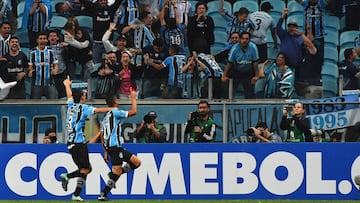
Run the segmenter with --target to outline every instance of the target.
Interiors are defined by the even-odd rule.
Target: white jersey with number
[[[263,11],[258,11],[253,13],[252,12],[249,16],[249,19],[252,21],[255,26],[255,28],[252,35],[251,40],[253,42],[256,44],[265,44],[267,41],[266,37],[266,33],[268,29],[275,29],[275,26],[273,18],[267,13]]]

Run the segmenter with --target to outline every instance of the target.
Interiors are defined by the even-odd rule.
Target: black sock
[[[106,196],[107,196],[107,195],[113,187],[114,189],[115,187],[115,185],[120,176],[115,174],[111,172],[109,175],[110,178],[109,181],[108,181],[106,186],[103,190],[103,195]]]
[[[74,194],[74,196],[79,196],[83,187],[84,187],[86,180],[87,175],[82,173],[81,172],[79,178],[78,176],[77,184]]]
[[[69,179],[77,177],[80,177],[80,173],[81,175],[80,170],[77,170],[72,172],[68,174],[67,175],[67,176]]]

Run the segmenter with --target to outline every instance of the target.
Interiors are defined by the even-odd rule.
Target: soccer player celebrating
[[[104,117],[102,125],[102,132],[101,140],[103,144],[104,150],[104,159],[107,163],[109,156],[111,161],[112,167],[112,171],[108,173],[109,179],[105,187],[98,198],[99,201],[108,201],[107,195],[113,187],[115,189],[115,185],[121,174],[137,168],[140,166],[141,162],[136,156],[122,147],[123,139],[121,136],[122,129],[121,128],[121,123],[122,119],[132,116],[136,115],[137,111],[137,107],[136,98],[137,93],[131,89],[131,95],[130,93],[131,103],[131,109],[127,111],[116,109],[107,112]],[[118,107],[118,97],[115,95],[107,95],[106,102],[109,107]],[[123,160],[127,163],[122,167]]]
[[[85,122],[87,118],[91,115],[98,113],[104,113],[116,108],[113,107],[97,108],[90,106],[85,103],[87,99],[87,92],[81,89],[75,89],[72,93],[71,86],[72,82],[67,75],[67,79],[63,82],[65,87],[68,100],[67,101],[68,107],[66,119],[66,127],[68,138],[67,142],[69,151],[75,164],[77,165],[78,169],[70,173],[64,173],[60,175],[62,182],[63,191],[67,191],[67,187],[69,179],[77,177],[77,185],[75,191],[72,196],[72,200],[77,201],[84,201],[80,196],[80,192],[85,184],[87,175],[91,172],[91,167],[89,159],[87,143],[84,133]]]

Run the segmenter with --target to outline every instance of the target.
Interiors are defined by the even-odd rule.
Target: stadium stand
[[[250,0],[242,0],[240,1],[236,1],[233,5],[233,12],[237,12],[238,11],[240,7],[245,7],[251,12],[259,11],[259,4],[257,2]]]
[[[304,10],[303,6],[295,1],[290,1],[289,3],[288,1],[287,7],[289,10],[289,16],[294,15],[304,15]]]
[[[219,1],[209,1],[211,2],[207,3],[208,8],[207,13],[209,15],[214,14],[212,13],[216,13],[217,15],[219,8]],[[224,1],[224,6],[226,10],[229,14],[232,14],[232,6],[230,2],[226,1]]]
[[[324,62],[329,62],[335,64],[339,63],[338,62],[338,53],[337,49],[335,49],[328,47],[324,47]]]
[[[226,20],[218,13],[212,13],[214,14],[210,15],[213,19],[214,23],[214,31],[218,31],[226,33],[226,25],[227,27]]]
[[[59,29],[63,28],[67,21],[67,18],[60,16],[53,16],[51,19],[50,28],[53,29]]]
[[[326,47],[330,47],[336,49],[338,48],[339,44],[339,32],[331,31],[332,30],[328,30],[327,29],[326,34],[324,37],[324,46]]]
[[[339,32],[340,28],[340,20],[337,16],[333,16],[325,15],[325,26],[326,32],[329,31]]]
[[[337,64],[335,63],[324,62],[322,69],[321,75],[323,88],[323,97],[325,98],[330,97],[334,97],[338,95],[338,79],[339,75],[338,68]]]
[[[360,32],[359,31],[351,30],[349,31],[345,31],[340,33],[340,49],[347,48],[353,48],[354,46],[354,41],[355,37],[359,35]]]

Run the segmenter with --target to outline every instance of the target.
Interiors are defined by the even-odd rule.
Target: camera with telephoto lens
[[[323,130],[311,129],[307,129],[309,130],[304,131],[304,135],[308,137],[320,137],[320,136],[324,138],[324,134]]]
[[[143,119],[145,123],[149,124],[154,122],[155,117],[154,116],[146,115],[145,115]]]
[[[194,112],[192,112],[190,118],[191,116],[190,120],[192,121],[196,121],[201,119],[201,116],[200,112],[196,111]]]
[[[246,131],[248,136],[255,136],[255,132],[253,128],[250,128]],[[264,132],[261,130],[260,131],[260,134],[262,137]]]

